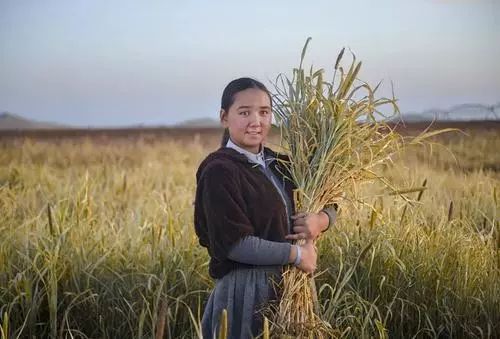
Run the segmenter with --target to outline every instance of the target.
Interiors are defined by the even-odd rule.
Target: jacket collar
[[[249,161],[253,163],[258,164],[264,167],[264,168],[267,166],[265,161],[269,159],[265,159],[264,148],[262,144],[260,146],[260,151],[256,154],[249,151],[241,147],[236,144],[229,138],[227,143],[226,146],[227,148],[231,148],[246,156],[248,160]]]
[[[208,164],[213,161],[218,160],[229,160],[244,164],[245,165],[251,167],[256,167],[257,165],[249,160],[245,155],[230,147],[221,146],[215,151],[211,153],[204,159],[200,165],[197,173],[201,175],[201,173]],[[286,154],[278,153],[267,147],[263,146],[264,157],[266,162],[267,167],[275,170],[282,165],[278,164],[282,161],[288,162],[289,158]]]

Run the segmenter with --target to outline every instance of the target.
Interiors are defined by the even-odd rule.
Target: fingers
[[[306,224],[305,218],[298,218],[300,219],[295,219],[293,223],[295,227],[296,226],[305,226]]]
[[[293,229],[294,233],[308,233],[307,230],[307,228],[303,226],[294,226]]]
[[[304,212],[302,212],[291,216],[291,218],[295,220],[296,219],[302,218],[307,216],[308,213]]]
[[[303,239],[307,239],[307,235],[305,233],[301,232],[301,233],[294,234],[290,234],[285,236],[286,239],[291,239],[296,240]]]
[[[307,229],[306,227],[298,226],[294,226],[293,229],[294,233],[285,236],[286,239],[296,239],[294,240],[302,239],[306,239],[306,240],[310,238],[310,234]]]
[[[317,266],[315,265],[312,267],[307,267],[301,268],[304,272],[309,274],[313,275],[317,268]]]

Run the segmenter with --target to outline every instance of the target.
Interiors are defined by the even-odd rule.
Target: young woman
[[[284,154],[278,154],[263,145],[271,128],[272,102],[270,94],[263,84],[251,78],[240,78],[230,82],[223,91],[221,103],[220,119],[225,131],[221,147],[207,156],[200,165],[196,174],[197,184],[194,213],[195,230],[201,246],[206,247],[210,256],[209,275],[217,281],[205,307],[202,322],[202,333],[204,338],[212,338],[218,334],[220,314],[224,308],[228,313],[228,338],[250,338],[258,335],[262,330],[263,319],[259,311],[267,302],[278,299],[279,293],[274,290],[272,280],[279,281],[284,264],[293,264],[305,272],[313,273],[316,268],[316,252],[312,241],[332,224],[335,217],[335,208],[328,208],[318,213],[302,213],[295,215],[292,191],[296,186],[284,176],[285,169],[276,159],[287,159]],[[301,246],[290,244],[293,239],[307,239],[306,244]]]

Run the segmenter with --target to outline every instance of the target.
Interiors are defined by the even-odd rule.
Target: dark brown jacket
[[[233,261],[227,258],[228,253],[233,245],[246,235],[253,235],[270,241],[285,242],[290,241],[284,238],[288,232],[286,208],[281,197],[272,183],[254,163],[249,162],[246,156],[231,148],[222,147],[207,156],[200,165],[196,174],[197,185],[194,210],[194,220],[195,230],[201,245],[207,248],[210,256],[209,273],[212,278],[219,279],[231,270],[238,267],[252,267],[254,266]],[[286,178],[286,168],[276,160],[272,160],[268,165],[275,175],[282,180],[285,186],[285,190],[292,202],[292,214],[296,214],[292,194],[295,185]],[[264,147],[265,157],[288,159],[285,155],[277,153],[266,147]]]

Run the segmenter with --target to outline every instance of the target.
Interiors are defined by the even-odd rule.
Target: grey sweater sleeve
[[[285,242],[278,242],[266,240],[255,236],[246,236],[233,246],[229,252],[228,257],[231,260],[247,264],[258,265],[284,265],[288,263],[290,253],[292,244]]]
[[[336,203],[335,204],[326,206],[322,209],[328,216],[329,220],[329,222],[328,226],[323,232],[329,229],[331,225],[332,225],[335,223],[337,214],[338,206]]]

